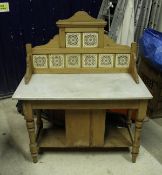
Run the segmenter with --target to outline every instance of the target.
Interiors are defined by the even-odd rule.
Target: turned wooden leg
[[[136,161],[137,156],[139,152],[140,143],[140,139],[141,135],[142,125],[143,121],[140,121],[136,120],[135,127],[135,133],[133,146],[132,153],[132,162],[135,163]]]
[[[26,120],[26,125],[28,130],[30,141],[30,150],[33,161],[35,164],[37,161],[37,145],[35,139],[36,141],[35,136],[36,138],[35,133],[35,126],[34,121],[35,120],[31,121]]]
[[[136,161],[137,156],[138,156],[140,144],[141,133],[143,121],[146,115],[147,106],[147,102],[148,101],[144,100],[142,102],[141,100],[138,111],[138,115],[136,116],[135,123],[135,130],[134,139],[132,151],[132,162],[135,163]]]
[[[24,107],[25,111],[24,109],[25,114],[26,124],[29,136],[30,142],[29,147],[30,145],[30,150],[33,161],[35,164],[37,161],[37,148],[36,139],[35,128],[35,124],[32,112],[32,108],[30,104],[28,103],[24,103]]]

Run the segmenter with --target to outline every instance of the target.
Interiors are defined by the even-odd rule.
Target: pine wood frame
[[[33,115],[33,109],[37,110],[42,109],[63,109],[68,112],[69,111],[77,110],[79,111],[79,115],[82,115],[82,110],[90,110],[95,112],[93,113],[96,113],[102,111],[106,109],[129,109],[129,113],[131,113],[131,110],[136,109],[138,110],[138,114],[135,119],[135,130],[134,134],[130,133],[131,134],[132,142],[133,142],[131,146],[132,146],[132,162],[136,162],[136,159],[139,152],[141,134],[142,126],[143,121],[146,115],[146,112],[148,100],[111,100],[107,101],[103,100],[95,101],[53,101],[33,100],[29,100],[27,101],[23,101],[23,106],[26,123],[29,135],[30,141],[30,149],[33,161],[33,162],[37,163],[37,157],[39,149],[41,146],[37,140],[35,139],[37,138],[34,118]],[[71,144],[70,140],[71,136],[68,135],[68,140],[65,139],[65,143],[64,148],[69,147],[76,147]],[[39,115],[38,113],[37,118],[38,116],[37,123],[37,130],[39,131],[42,127],[43,124]],[[94,133],[99,137],[97,137],[99,140],[97,140],[101,148],[102,147],[113,147],[116,145],[104,145],[100,142],[100,134],[98,133]],[[92,143],[91,147],[96,147],[96,143]],[[73,133],[73,136],[76,137],[78,136],[78,133]],[[82,121],[82,117],[76,117],[81,121]],[[98,122],[102,124],[102,120]],[[102,126],[101,129],[105,129]],[[131,133],[130,129],[129,127],[129,130]],[[48,141],[47,144],[49,144]],[[49,142],[48,138],[47,139]]]
[[[108,36],[104,34],[104,28],[106,24],[105,20],[97,19],[93,18],[83,11],[80,11],[75,14],[71,18],[64,20],[60,20],[56,23],[59,28],[59,35],[57,35],[46,44],[44,45],[34,47],[33,48],[31,44],[26,44],[26,51],[27,55],[26,59],[27,67],[26,65],[25,83],[28,84],[31,78],[33,76],[31,75],[36,73],[40,74],[63,73],[130,73],[137,84],[138,82],[139,84],[138,76],[136,68],[136,43],[132,43],[131,47],[115,44]],[[61,54],[59,53],[64,54],[101,54],[105,53],[110,54],[130,54],[130,63],[128,68],[119,68],[115,67],[109,68],[98,68],[100,67],[94,68],[58,68],[60,69],[52,68],[35,68],[33,67],[32,56],[37,54],[39,55],[43,54],[47,55],[52,54]],[[96,48],[66,48],[65,45],[66,36],[66,32],[97,32],[98,34],[98,47]]]

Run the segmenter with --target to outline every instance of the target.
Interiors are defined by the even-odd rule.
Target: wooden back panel
[[[46,44],[32,48],[31,44],[26,44],[27,56],[27,66],[25,78],[25,83],[28,83],[33,73],[47,73],[93,73],[130,73],[136,82],[138,83],[138,75],[137,75],[135,59],[136,53],[136,43],[132,43],[131,47],[120,45],[115,43],[106,35],[104,35],[104,27],[106,24],[106,22],[100,19],[96,19],[91,17],[84,11],[79,11],[70,18],[65,20],[58,20],[57,24],[59,28],[59,35],[57,35]]]

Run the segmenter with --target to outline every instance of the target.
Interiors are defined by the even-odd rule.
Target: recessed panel
[[[47,55],[33,55],[33,67],[36,68],[47,68],[48,67],[47,60]]]

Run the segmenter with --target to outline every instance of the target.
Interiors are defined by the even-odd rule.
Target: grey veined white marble
[[[29,84],[25,85],[24,80],[22,80],[15,92],[12,98],[14,99],[27,100],[116,100],[147,99],[151,99],[152,96],[144,84],[140,77],[139,80],[140,84],[136,84],[130,74],[124,73],[118,73],[110,74],[105,74],[33,74]]]

